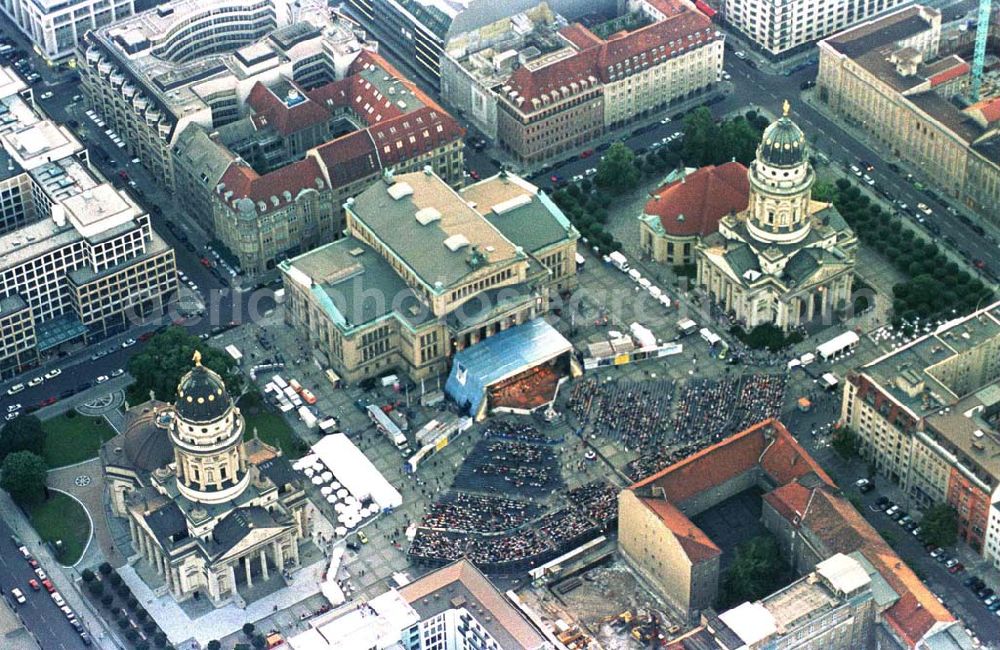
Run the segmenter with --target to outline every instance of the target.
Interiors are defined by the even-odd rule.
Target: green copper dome
[[[758,149],[758,160],[768,165],[776,167],[793,167],[801,164],[807,159],[806,144],[805,136],[801,130],[786,114],[768,126],[763,135],[761,144]]]

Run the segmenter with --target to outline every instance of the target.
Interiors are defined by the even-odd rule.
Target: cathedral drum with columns
[[[179,601],[202,593],[218,606],[229,602],[246,603],[245,592],[257,582],[285,578],[299,563],[299,544],[309,538],[311,509],[297,474],[279,450],[255,438],[244,440],[245,421],[218,374],[200,364],[200,354],[195,352],[193,368],[179,381],[174,405],[153,400],[127,410],[125,432],[104,445],[101,455],[110,489],[112,512],[128,520],[137,572],[159,593],[169,593]]]
[[[832,323],[836,311],[845,308],[850,302],[857,238],[832,204],[812,200],[811,192],[815,179],[804,134],[789,117],[789,104],[785,101],[783,115],[765,129],[755,159],[748,170],[749,200],[746,210],[721,218],[717,232],[701,241],[697,249],[697,282],[709,295],[711,300],[747,329],[770,322],[785,330],[815,322]]]

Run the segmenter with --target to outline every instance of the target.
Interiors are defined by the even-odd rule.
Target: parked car
[[[62,369],[56,368],[44,374],[45,380],[52,379],[58,376],[62,373]]]
[[[109,380],[109,377],[106,375],[99,375],[95,380],[96,383],[99,384],[103,383]]]
[[[866,478],[862,478],[855,481],[855,485],[862,493],[866,493],[874,489],[874,486],[870,480]]]
[[[929,557],[935,558],[939,557],[944,551],[939,547],[935,547],[934,549],[930,551],[929,555],[931,556]]]
[[[38,581],[34,579],[30,579],[27,584],[35,591],[39,591],[41,587]]]
[[[40,375],[29,380],[26,384],[30,387],[34,387],[39,385],[44,382],[44,378]]]
[[[13,596],[17,603],[23,604],[26,603],[26,599],[22,591],[18,588],[11,588],[11,595]]]
[[[964,564],[958,562],[952,566],[948,568],[949,573],[956,574],[964,570]]]

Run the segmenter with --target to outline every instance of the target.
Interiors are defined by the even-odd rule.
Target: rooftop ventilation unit
[[[497,215],[501,215],[523,206],[531,203],[532,197],[527,194],[522,194],[497,204],[492,207],[492,211]]]
[[[387,191],[390,196],[395,200],[398,200],[402,198],[413,194],[413,189],[407,182],[397,182],[390,186]]]
[[[462,234],[455,234],[444,240],[444,245],[453,252],[457,251],[464,247],[469,245],[470,243],[466,236]]]
[[[441,214],[435,207],[425,207],[415,213],[415,217],[418,223],[423,226],[426,226],[441,219]]]
[[[356,247],[349,250],[349,254],[353,257],[357,257],[363,254],[365,250],[361,247]]]

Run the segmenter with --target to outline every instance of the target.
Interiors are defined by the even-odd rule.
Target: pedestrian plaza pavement
[[[370,541],[357,552],[346,550],[340,576],[351,583],[356,597],[372,598],[393,585],[393,574],[404,572],[414,579],[428,569],[411,566],[405,554],[408,544],[406,529],[420,521],[429,504],[449,488],[463,460],[481,438],[482,425],[478,425],[420,466],[415,476],[403,473],[403,458],[393,445],[373,429],[366,415],[353,402],[362,397],[382,403],[400,400],[421,414],[413,426],[419,426],[435,413],[418,406],[420,386],[400,393],[378,387],[367,393],[354,384],[334,389],[325,376],[326,368],[314,359],[292,329],[283,324],[283,306],[279,305],[263,322],[246,324],[213,337],[209,343],[218,349],[234,343],[244,354],[244,371],[279,352],[287,365],[282,369],[263,372],[257,383],[261,387],[275,372],[288,380],[294,378],[317,396],[317,407],[323,415],[336,417],[340,426],[403,496],[403,505],[394,512],[380,515],[364,529]],[[579,308],[562,310],[562,316],[548,319],[579,348],[590,342],[607,339],[609,330],[628,331],[628,324],[637,321],[650,328],[660,340],[674,339],[677,321],[685,315],[726,335],[707,315],[663,307],[634,285],[624,274],[587,252],[587,263],[580,273],[581,288],[573,296]],[[551,437],[566,439],[555,451],[567,490],[603,478],[620,487],[631,482],[620,470],[637,455],[606,436],[591,435],[581,438],[574,435],[579,423],[564,408],[572,387],[565,386],[556,404],[563,417],[554,423],[532,422]],[[696,335],[681,340],[683,354],[588,372],[586,376],[602,382],[668,380],[680,386],[692,379],[712,379],[750,372],[785,373],[784,361],[772,367],[732,366],[709,355],[707,344]],[[320,595],[294,592],[264,607],[255,602],[247,609],[216,614],[215,637],[199,631],[199,638],[217,638],[235,622],[256,621],[259,630],[276,629],[288,634],[304,628],[304,618],[315,612],[323,601]],[[797,370],[788,374],[783,417],[793,423],[793,433],[809,436],[808,427],[834,419],[840,407],[834,395],[821,395],[813,377]],[[867,338],[856,355],[830,368],[842,378],[846,369],[880,352]],[[312,444],[321,436],[291,416],[287,420],[297,436]],[[812,394],[821,407],[811,414],[801,414],[793,407],[798,396]],[[687,303],[696,298],[673,285],[671,272],[664,270],[661,285],[672,297],[682,295]],[[810,337],[794,354],[808,351],[837,332]],[[443,376],[439,383],[429,379],[424,386],[429,392],[444,384]],[[583,460],[589,448],[599,453],[597,460]],[[602,312],[610,318],[608,324],[597,324]],[[259,343],[262,334],[270,344],[267,349]],[[322,510],[326,504],[313,499]]]

